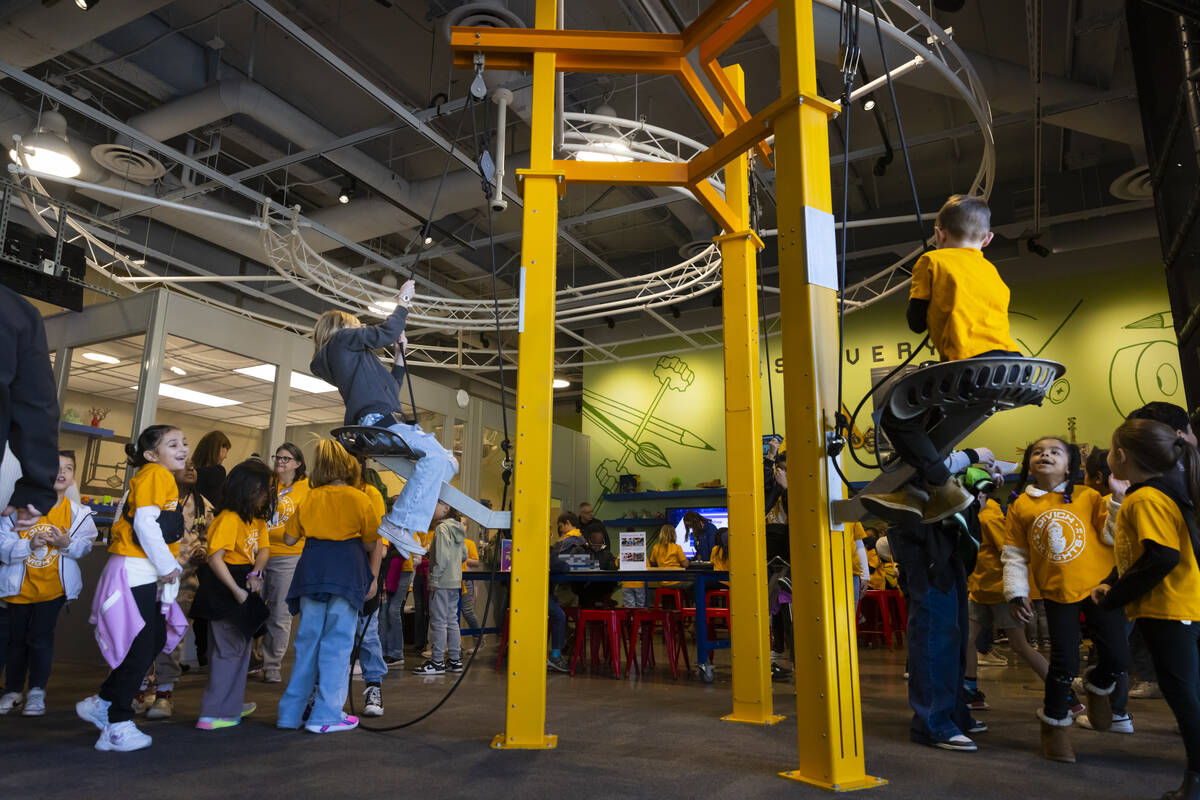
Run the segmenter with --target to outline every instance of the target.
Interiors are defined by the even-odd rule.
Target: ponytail
[[[127,442],[124,448],[129,466],[140,468],[150,462],[144,457],[145,452],[155,450],[168,431],[177,430],[174,426],[157,424],[150,426],[143,430],[134,442]]]
[[[1200,510],[1200,452],[1189,442],[1180,436],[1167,424],[1145,419],[1129,419],[1116,429],[1113,435],[1113,446],[1125,451],[1137,466],[1151,475],[1164,475],[1181,468],[1186,489],[1195,509]]]
[[[1025,449],[1023,456],[1020,472],[1016,485],[1010,498],[1015,500],[1023,492],[1028,480],[1030,468],[1031,453],[1035,443],[1030,443]]]
[[[1175,450],[1179,457],[1179,463],[1183,466],[1184,479],[1188,495],[1192,502],[1194,509],[1200,510],[1200,453],[1195,446],[1182,437],[1177,437],[1174,446]]]

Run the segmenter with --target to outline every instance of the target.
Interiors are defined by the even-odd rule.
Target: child
[[[432,657],[413,670],[417,675],[440,675],[446,672],[459,673],[463,671],[459,617],[462,579],[462,565],[468,555],[464,543],[466,532],[463,523],[450,515],[450,507],[439,501],[435,507],[434,520],[441,520],[436,527],[429,559],[430,563],[429,572]]]
[[[290,639],[293,619],[287,608],[287,593],[303,547],[303,541],[293,547],[284,544],[284,533],[295,526],[293,521],[297,510],[307,497],[309,490],[306,465],[303,454],[297,446],[286,441],[278,447],[274,456],[274,466],[278,481],[278,494],[275,513],[269,528],[270,546],[268,560],[264,575],[264,599],[271,614],[263,640],[263,681],[267,683],[281,683],[281,663]]]
[[[311,364],[313,374],[337,386],[346,408],[345,425],[382,426],[400,434],[418,458],[414,470],[384,521],[380,524],[379,531],[405,557],[425,553],[414,533],[429,529],[442,483],[450,481],[459,469],[456,459],[441,446],[434,435],[424,432],[418,425],[396,422],[394,415],[403,411],[397,397],[406,375],[400,361],[395,361],[390,375],[372,351],[395,343],[400,349],[407,346],[404,330],[408,307],[415,290],[414,280],[402,284],[394,311],[384,323],[364,328],[357,318],[344,311],[327,311],[315,323],[313,334],[316,353]]]
[[[935,221],[936,250],[924,254],[914,266],[907,317],[912,332],[920,333],[928,329],[930,341],[944,362],[991,356],[1020,356],[1009,332],[1008,311],[1010,293],[994,266],[980,253],[991,241],[990,211],[984,198],[954,194],[941,208]],[[893,522],[937,522],[967,508],[973,496],[957,483],[933,446],[925,430],[930,412],[908,419],[899,419],[886,406],[879,424],[902,461],[917,472],[912,481],[889,495],[860,495],[861,502],[869,512]]]
[[[1142,419],[1129,419],[1115,431],[1107,460],[1115,477],[1132,483],[1118,512],[1115,531],[1116,570],[1091,593],[1092,600],[1107,610],[1125,607],[1146,641],[1157,671],[1161,690],[1177,720],[1187,756],[1187,766],[1181,787],[1162,796],[1171,800],[1195,800],[1200,797],[1200,659],[1197,646],[1200,615],[1200,531],[1195,514],[1200,497],[1200,456],[1193,445],[1166,424]]]
[[[1083,676],[1092,728],[1108,731],[1114,723],[1128,723],[1123,707],[1114,711],[1110,697],[1119,676],[1127,670],[1128,656],[1124,614],[1099,608],[1089,597],[1091,590],[1111,571],[1115,563],[1111,540],[1104,534],[1107,517],[1106,504],[1094,489],[1073,485],[1072,478],[1080,468],[1079,449],[1058,437],[1045,437],[1034,442],[1026,451],[1018,486],[1032,473],[1035,482],[1009,505],[1005,545],[1002,556],[1004,575],[1004,594],[1016,619],[1024,624],[1034,617],[1030,597],[1030,576],[1042,591],[1050,630],[1051,654],[1045,686],[1044,707],[1037,712],[1041,723],[1042,754],[1046,759],[1074,763],[1075,757],[1066,729],[1074,722],[1069,710],[1071,684],[1079,669],[1080,613],[1086,618],[1089,632],[1098,652],[1098,663]]]
[[[158,652],[171,652],[186,631],[186,620],[175,600],[181,571],[177,561],[179,542],[183,534],[183,519],[178,509],[178,488],[172,472],[186,467],[188,448],[183,432],[169,425],[151,425],[125,447],[129,465],[138,468],[111,532],[110,557],[99,578],[89,621],[96,625],[95,635],[104,657],[113,669],[97,694],[76,703],[76,714],[102,731],[94,747],[103,751],[132,751],[151,746],[152,738],[139,730],[132,721],[132,701]]]
[[[262,572],[269,558],[269,535],[266,520],[274,516],[276,495],[275,473],[260,461],[250,459],[234,467],[224,483],[219,511],[207,533],[207,569],[201,573],[201,584],[192,611],[194,616],[210,620],[209,680],[202,697],[198,730],[213,730],[235,726],[256,707],[254,703],[244,704],[245,685],[254,633],[267,619],[269,612],[257,594],[263,589]]]
[[[294,643],[295,658],[289,682],[279,704],[277,728],[298,729],[310,697],[313,705],[305,730],[316,733],[341,732],[357,727],[358,719],[341,711],[346,699],[352,646],[358,614],[372,587],[369,556],[378,540],[379,517],[365,493],[354,487],[359,475],[359,463],[337,442],[329,439],[318,442],[310,479],[311,490],[305,503],[296,511],[296,533],[285,532],[285,542],[293,546],[302,536],[306,541],[288,593],[289,608],[300,616]]]
[[[5,693],[0,698],[0,715],[21,708],[22,716],[39,716],[45,714],[45,692],[52,663],[55,627],[61,607],[79,595],[83,583],[78,560],[90,551],[97,534],[91,511],[65,496],[67,489],[74,483],[75,459],[72,451],[60,451],[58,471],[54,485],[58,501],[50,512],[39,519],[34,525],[19,532],[15,531],[13,517],[0,517],[0,595],[9,605]],[[23,695],[27,672],[29,685],[28,695]]]
[[[686,569],[688,562],[687,558],[682,548],[676,541],[676,529],[669,525],[661,526],[649,556],[649,565],[654,568]]]

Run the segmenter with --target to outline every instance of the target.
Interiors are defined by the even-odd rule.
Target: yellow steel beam
[[[715,33],[725,24],[727,19],[742,6],[745,0],[715,0],[695,20],[686,27],[682,34],[683,42],[683,52],[689,52]]]
[[[734,159],[739,158],[748,150],[771,134],[776,119],[784,112],[797,104],[800,100],[797,96],[793,95],[780,98],[745,122],[738,124],[736,115],[730,112],[729,119],[736,126],[715,143],[691,159],[688,163],[689,180],[694,183],[705,179]]]
[[[770,13],[775,7],[776,0],[750,0],[699,43],[699,61],[704,63],[715,59]],[[685,47],[688,41],[686,30],[685,32]]]
[[[561,177],[552,171],[554,126],[555,58],[553,51],[534,54],[530,168],[523,172],[524,197],[519,316],[515,472],[508,665],[504,732],[496,736],[491,746],[504,749],[546,749],[556,747],[557,737],[545,733],[550,510],[552,389],[555,330],[555,303],[558,187]],[[536,27],[555,29],[557,0],[537,0]]]
[[[678,72],[680,59],[676,56],[664,55],[646,55],[632,54],[625,56],[600,53],[571,53],[557,57],[556,68],[562,72],[573,72],[615,74],[674,74]],[[503,52],[486,54],[486,65],[487,69],[528,71],[532,69],[532,53],[521,53]],[[455,68],[468,69],[473,66],[473,54],[481,50],[463,50],[455,53],[454,64]]]
[[[697,105],[702,114],[716,134],[722,135],[724,131],[723,113],[704,86],[698,74],[684,57],[679,60],[677,76],[685,90]]]
[[[753,117],[745,104],[744,99],[738,96],[721,66],[717,60],[713,59],[701,61],[702,69],[716,88],[725,105],[727,110],[732,109],[736,125],[747,122]],[[764,140],[757,143],[755,147],[765,163],[770,164],[770,147]]]
[[[491,53],[511,52],[516,53],[550,52],[558,55],[581,54],[627,56],[632,54],[674,56],[682,56],[683,35],[676,34],[573,30],[556,30],[480,27],[454,27],[451,31],[451,50]]]
[[[783,776],[832,790],[843,791],[881,785],[886,782],[867,775],[864,767],[853,612],[847,580],[845,540],[831,537],[829,510],[831,486],[825,441],[836,409],[837,339],[837,270],[830,183],[826,109],[813,102],[794,104],[774,121],[783,352],[790,481],[789,518],[795,638],[797,652],[795,679],[800,765]],[[778,0],[781,93],[809,98],[817,95],[813,32],[813,0]]]
[[[552,168],[562,172],[569,183],[603,184],[607,185],[622,184],[656,185],[661,186],[687,186],[689,183],[688,162],[645,162],[641,161],[621,162],[599,162],[568,160],[555,160]]]
[[[742,230],[736,213],[712,185],[705,180],[688,186],[698,201],[721,226],[726,233]]]
[[[744,152],[726,165],[724,179],[727,199],[741,227],[716,239],[722,252],[726,466],[728,482],[729,526],[731,531],[730,560],[731,651],[733,675],[733,710],[722,719],[753,724],[773,724],[784,718],[773,713],[767,597],[764,495],[761,467],[761,398],[756,253],[764,244],[750,227],[748,173],[748,158]],[[737,65],[726,68],[731,88],[740,100],[744,92],[744,75]],[[725,106],[725,125],[730,129],[738,124],[733,107]]]

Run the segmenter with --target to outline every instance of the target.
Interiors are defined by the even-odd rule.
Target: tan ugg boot
[[[1043,757],[1049,760],[1067,763],[1075,763],[1076,759],[1067,730],[1072,721],[1070,717],[1060,720],[1052,720],[1045,717],[1043,712],[1039,709],[1037,714],[1041,724],[1041,747]]]
[[[1113,717],[1111,699],[1111,695],[1115,688],[1115,683],[1106,688],[1100,687],[1093,684],[1085,672],[1084,686],[1087,702],[1089,720],[1094,730],[1104,732],[1111,730]]]

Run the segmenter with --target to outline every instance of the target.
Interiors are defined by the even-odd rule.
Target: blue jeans
[[[385,656],[393,658],[404,659],[404,641],[403,610],[409,589],[413,581],[414,572],[401,572],[396,591],[389,596],[383,623],[383,629],[382,634],[384,646],[383,652]]]
[[[896,560],[905,578],[907,593],[909,664],[908,695],[914,712],[909,738],[918,743],[933,744],[967,732],[971,725],[971,716],[962,695],[969,624],[968,618],[965,568],[956,555],[940,568],[949,572],[949,587],[944,591],[935,586],[929,565],[930,559],[921,536],[941,535],[936,526],[920,526],[896,527],[888,538]]]
[[[549,614],[550,646],[552,650],[561,651],[565,645],[566,617],[555,596],[552,588],[549,597]]]
[[[344,717],[343,708],[347,696],[350,662],[358,613],[344,598],[331,595],[319,597],[306,595],[300,598],[300,619],[295,633],[294,648],[295,658],[289,682],[279,704],[276,727],[287,728],[300,728],[303,713],[311,698],[314,704],[307,724],[314,725],[329,725],[339,723]]]
[[[363,635],[359,648],[358,657],[363,679],[367,683],[379,683],[389,670],[383,659],[382,646],[379,631],[379,612],[365,616],[359,616],[355,636]]]
[[[419,426],[402,423],[395,423],[387,428],[400,435],[418,458],[413,473],[402,489],[386,519],[393,524],[412,532],[428,531],[437,503],[441,485],[450,481],[458,471],[448,451],[437,440],[433,434],[424,432]],[[359,421],[359,425],[372,426],[384,418],[378,414],[369,414]]]

